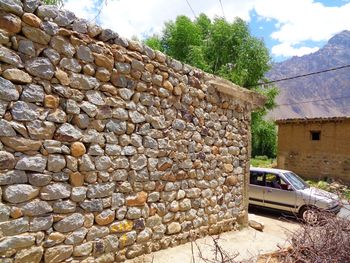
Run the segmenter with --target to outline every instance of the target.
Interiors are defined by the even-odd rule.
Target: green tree
[[[270,58],[268,50],[263,41],[251,35],[248,24],[241,19],[237,18],[231,23],[222,18],[216,18],[212,21],[204,14],[202,14],[192,22],[187,16],[178,16],[176,20],[165,23],[165,27],[162,35],[153,36],[145,41],[146,44],[155,49],[162,51],[171,56],[179,60],[199,68],[203,70],[225,78],[241,86],[253,89],[267,96],[268,100],[264,108],[258,112],[252,114],[252,155],[266,155],[273,157],[276,151],[276,131],[275,124],[264,119],[267,110],[274,106],[274,99],[278,91],[274,88],[253,88],[270,68]]]
[[[61,6],[63,5],[63,1],[65,0],[42,0],[42,2],[48,5],[56,5]]]

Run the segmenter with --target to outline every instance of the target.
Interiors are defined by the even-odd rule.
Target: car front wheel
[[[317,223],[319,218],[319,211],[314,207],[308,207],[306,206],[302,208],[299,213],[300,218],[306,223],[312,225]]]

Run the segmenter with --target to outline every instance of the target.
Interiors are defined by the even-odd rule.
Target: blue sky
[[[281,61],[294,56],[299,56],[315,52],[326,43],[329,38],[343,30],[350,29],[350,0],[221,0],[226,19],[231,21],[236,17],[240,17],[249,23],[252,34],[263,39],[269,49],[274,61]],[[107,5],[103,4],[97,22],[106,28],[111,28],[121,35],[127,37],[136,36],[141,39],[148,35],[161,32],[165,21],[173,20],[179,15],[186,15],[192,19],[200,13],[205,13],[211,18],[223,15],[219,0],[187,0],[161,0],[107,0]],[[75,12],[80,17],[88,19],[94,19],[103,0],[66,0],[65,8]]]

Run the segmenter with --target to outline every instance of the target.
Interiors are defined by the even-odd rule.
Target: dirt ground
[[[291,231],[296,230],[299,226],[296,220],[287,220],[283,217],[282,219],[275,215],[260,214],[249,214],[249,219],[254,220],[258,222],[263,223],[265,227],[263,232],[260,232],[250,227],[244,229],[240,231],[234,231],[223,233],[220,237],[220,244],[223,250],[230,253],[230,255],[238,255],[235,259],[238,262],[244,261],[247,262],[256,262],[256,259],[259,254],[276,251],[280,247],[284,247],[288,245],[287,240],[288,234]],[[198,250],[194,245],[194,259],[192,256],[191,243],[186,243],[186,244],[164,250],[158,251],[148,255],[142,256],[133,260],[126,261],[129,263],[199,263],[206,261],[200,259]],[[196,240],[197,245],[198,245],[203,257],[209,259],[213,259],[213,242],[211,236]]]

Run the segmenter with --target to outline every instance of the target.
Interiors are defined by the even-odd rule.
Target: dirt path
[[[239,231],[234,231],[221,234],[220,244],[223,249],[232,255],[239,254],[236,259],[238,262],[242,260],[249,260],[249,262],[254,262],[257,255],[268,252],[274,251],[278,249],[278,245],[282,247],[286,246],[286,241],[288,233],[298,228],[298,224],[294,221],[288,222],[276,218],[250,214],[249,218],[256,221],[263,223],[265,226],[263,233],[249,227]],[[130,263],[147,263],[151,262],[158,263],[193,263],[191,249],[191,243],[186,244],[160,251],[128,261]],[[211,258],[212,254],[213,242],[211,237],[206,237],[196,241],[202,253],[205,258]],[[198,250],[195,249],[195,263],[205,262],[198,257]]]

